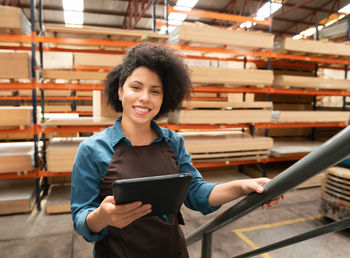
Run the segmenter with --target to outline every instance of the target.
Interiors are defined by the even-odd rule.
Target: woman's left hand
[[[254,179],[250,179],[242,180],[242,190],[244,195],[246,195],[252,192],[262,193],[264,190],[263,185],[264,185],[270,181],[272,179],[266,178],[258,178]],[[277,205],[281,200],[285,198],[285,195],[281,195],[281,196],[269,202],[262,205],[262,207],[263,209]]]

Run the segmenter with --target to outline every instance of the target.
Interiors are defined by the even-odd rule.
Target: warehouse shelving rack
[[[36,34],[33,27],[31,36],[21,35],[0,35],[0,42],[11,42],[30,43],[31,47],[24,46],[18,47],[0,46],[0,49],[25,50],[32,50],[32,83],[0,83],[0,90],[19,89],[29,89],[33,90],[33,108],[37,100],[35,89],[46,90],[50,89],[61,90],[103,90],[103,86],[94,84],[67,84],[45,83],[37,82],[35,72],[36,67],[34,57],[36,51],[72,52],[89,53],[124,54],[125,51],[106,50],[98,49],[99,50],[52,47],[38,47],[36,44],[48,43],[76,45],[99,46],[110,46],[128,48],[136,45],[139,42],[131,41],[120,41],[74,38],[68,37],[49,37]],[[241,56],[252,56],[270,59],[275,64],[288,65],[296,67],[310,67],[315,65],[311,63],[321,63],[320,67],[335,69],[345,69],[340,66],[345,66],[346,71],[350,61],[347,59],[298,55],[292,54],[277,53],[270,51],[251,51],[179,45],[167,44],[171,48],[179,50],[203,52],[213,52],[231,54]],[[278,94],[339,96],[350,96],[350,91],[328,90],[317,90],[287,89],[273,88],[269,85],[265,85],[263,88],[253,87],[193,86],[193,92],[210,92],[221,93],[225,92],[236,93],[255,93]],[[230,125],[226,124],[216,125],[177,125],[168,123],[163,126],[177,131],[183,129],[206,129],[229,128],[261,128],[265,129],[274,128],[325,127],[345,127],[349,124],[343,123],[290,123],[282,124],[270,123],[242,124]],[[56,128],[44,128],[39,125],[34,123],[32,128],[26,129],[19,128],[13,129],[0,130],[0,134],[9,133],[21,133],[25,132],[37,135],[41,133],[64,132],[91,132],[103,130],[106,126],[67,126]],[[71,172],[62,172],[56,173],[40,170],[38,161],[37,146],[35,143],[36,149],[36,162],[34,171],[23,174],[10,173],[4,174],[0,174],[0,179],[25,178],[29,177],[36,179],[37,194],[40,194],[39,183],[39,178],[44,177],[71,175]],[[265,163],[290,160],[299,160],[303,156],[296,156],[287,158],[273,158],[271,157],[258,160],[194,163],[197,168],[223,166],[228,166],[257,163]],[[236,58],[222,58],[199,56],[185,55],[184,58],[201,59],[208,59],[222,61],[235,61],[265,63],[269,61],[261,60],[251,60]],[[74,96],[59,98],[72,100],[85,99],[91,99],[91,97],[79,97]],[[0,99],[23,99],[23,97],[4,97]],[[284,60],[299,61],[307,62],[301,64],[288,62]],[[76,70],[87,70],[92,69],[85,67],[75,67]],[[37,205],[40,210],[40,196],[37,195]],[[57,97],[53,98],[47,97],[44,99],[58,99]],[[333,67],[328,64],[335,64],[339,66]],[[34,139],[34,143],[38,141],[38,139]],[[34,19],[31,24],[35,24]],[[105,67],[102,69],[109,69]]]

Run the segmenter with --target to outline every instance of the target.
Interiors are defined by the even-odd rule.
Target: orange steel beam
[[[111,70],[112,68],[113,70],[113,67],[101,66],[103,67],[97,66],[73,66],[73,69],[77,71],[99,71],[101,70],[106,72]]]
[[[93,98],[94,97],[84,96],[68,96],[64,97],[64,96],[61,97],[59,96],[55,97],[45,97],[45,100],[92,100]],[[0,96],[0,100],[32,100],[32,97],[28,96]],[[40,100],[42,98],[38,96],[37,99],[38,100]]]
[[[0,180],[11,179],[29,178],[34,178],[36,177],[36,173],[33,171],[25,173],[1,173],[0,176]]]
[[[190,98],[186,98],[183,100],[194,101],[227,101],[228,99],[229,98],[220,97],[222,98],[217,97],[219,98],[212,98],[196,97],[192,97]]]
[[[72,172],[55,172],[43,171],[39,171],[38,174],[39,177],[49,177],[64,176],[71,176],[72,174]]]
[[[350,96],[350,91],[342,90],[312,90],[306,89],[308,90],[300,89],[292,89],[272,88],[267,88],[267,93],[273,94],[277,94],[302,95],[317,95],[322,96],[320,95],[327,96]]]
[[[256,129],[257,128],[262,128],[266,129],[273,128],[300,128],[319,127],[345,127],[349,124],[348,123],[336,122],[327,122],[323,123],[319,122],[321,123],[257,123],[254,125]]]
[[[33,84],[31,83],[0,83],[0,90],[32,90],[33,88]]]
[[[241,22],[245,22],[249,21],[253,23],[260,24],[258,25],[270,26],[271,22],[271,18],[260,21],[256,20],[251,17],[245,17],[241,16],[222,13],[212,12],[202,10],[194,9],[188,12],[186,11],[175,10],[174,8],[169,5],[168,6],[168,10],[169,14],[171,12],[187,14],[190,16],[194,16],[199,17],[214,19],[230,21]]]

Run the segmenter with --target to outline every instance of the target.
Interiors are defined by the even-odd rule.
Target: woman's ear
[[[123,87],[121,86],[118,87],[118,92],[119,100],[122,101],[123,89]]]

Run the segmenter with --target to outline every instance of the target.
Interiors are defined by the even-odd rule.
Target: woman
[[[152,211],[151,205],[138,202],[120,205],[114,203],[111,186],[114,180],[121,179],[179,173],[191,173],[193,178],[185,200],[185,205],[190,208],[208,214],[218,209],[220,205],[252,192],[263,192],[263,186],[270,179],[264,178],[234,181],[218,185],[205,182],[198,171],[192,166],[190,156],[184,146],[184,139],[173,131],[159,127],[153,120],[158,118],[178,108],[190,89],[191,83],[186,66],[178,56],[167,48],[152,44],[141,44],[130,49],[123,59],[123,63],[114,68],[108,75],[105,85],[105,91],[109,104],[118,112],[122,112],[122,116],[117,119],[114,125],[81,143],[73,166],[71,204],[71,208],[75,230],[88,241],[95,242],[94,257],[189,257],[180,225],[182,218],[172,213],[162,217],[145,215]],[[264,207],[272,206],[279,202],[280,198],[264,205]]]

